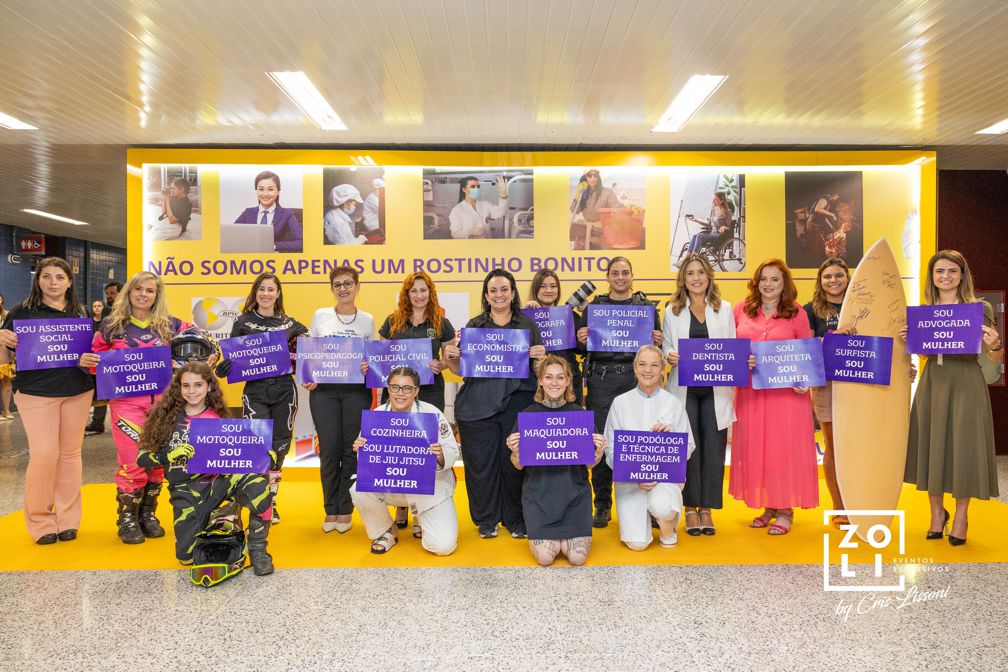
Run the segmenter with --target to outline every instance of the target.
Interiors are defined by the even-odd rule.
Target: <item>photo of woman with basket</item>
[[[644,249],[644,215],[645,177],[641,174],[611,174],[607,187],[598,168],[590,168],[582,174],[571,174],[570,230],[569,235],[571,249]]]

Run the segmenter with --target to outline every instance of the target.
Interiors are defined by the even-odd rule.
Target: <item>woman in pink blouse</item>
[[[764,512],[752,520],[750,527],[767,528],[770,535],[783,535],[789,533],[793,520],[793,507],[812,508],[818,506],[818,477],[812,411],[807,388],[757,390],[739,387],[736,398],[736,420],[733,431],[729,493],[753,508],[764,507]],[[797,290],[787,265],[779,259],[770,259],[760,264],[748,286],[749,293],[745,301],[734,307],[737,337],[758,341],[784,340],[812,337],[808,318],[797,302]],[[750,369],[756,360],[750,356]]]

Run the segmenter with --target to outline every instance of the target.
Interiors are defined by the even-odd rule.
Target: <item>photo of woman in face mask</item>
[[[367,239],[364,235],[356,235],[356,226],[355,221],[362,213],[363,200],[358,189],[351,184],[341,184],[332,188],[329,195],[330,204],[335,207],[326,212],[323,222],[324,244],[331,245],[360,245],[365,243]]]
[[[481,190],[479,179],[474,176],[467,176],[459,181],[459,202],[449,213],[451,237],[455,239],[484,238],[494,237],[490,229],[489,220],[499,219],[508,213],[508,195],[504,177],[498,177],[494,184],[498,197],[498,203],[495,205],[486,200],[480,200]]]

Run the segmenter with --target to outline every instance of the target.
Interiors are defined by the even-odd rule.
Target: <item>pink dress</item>
[[[815,508],[818,504],[818,476],[812,411],[809,394],[797,394],[791,389],[756,390],[739,387],[736,394],[736,421],[733,428],[729,493],[753,508]],[[753,319],[744,312],[744,301],[734,307],[737,337],[760,341],[807,338],[812,336],[807,315],[799,306],[794,318],[765,317],[762,311]]]

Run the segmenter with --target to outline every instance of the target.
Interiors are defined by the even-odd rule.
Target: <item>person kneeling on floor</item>
[[[192,564],[197,535],[205,530],[211,522],[211,516],[225,500],[232,500],[249,510],[247,548],[255,575],[265,575],[274,572],[272,559],[267,550],[267,538],[272,516],[272,497],[266,476],[257,474],[189,474],[186,470],[187,462],[196,453],[189,443],[190,421],[194,418],[227,418],[228,411],[219,385],[209,366],[196,360],[177,369],[167,390],[151,411],[141,435],[137,464],[146,469],[164,467],[173,511],[177,558],[184,565]]]
[[[616,430],[627,430],[661,432],[679,432],[688,434],[688,456],[696,448],[683,402],[662,388],[665,361],[660,349],[647,344],[639,349],[633,361],[633,369],[637,384],[635,388],[616,397],[608,415],[605,429],[607,462],[613,466],[614,434]],[[677,529],[683,506],[682,491],[683,483],[653,482],[615,483],[615,500],[621,540],[631,549],[637,551],[645,550],[653,540],[649,515],[654,517],[659,527],[659,543],[664,548],[671,548],[677,545]]]
[[[389,506],[408,506],[412,511],[414,519],[413,536],[421,539],[422,546],[431,553],[443,556],[451,554],[457,547],[458,523],[453,497],[456,481],[452,467],[459,455],[459,447],[449,423],[441,411],[431,404],[417,400],[420,388],[419,374],[411,367],[396,367],[390,374],[387,380],[389,402],[376,407],[376,411],[437,414],[438,423],[438,441],[430,446],[430,452],[437,456],[434,495],[421,495],[390,493],[358,492],[355,482],[350,489],[351,497],[360,514],[368,536],[372,540],[371,553],[384,554],[398,542],[398,531],[388,510]],[[364,437],[358,437],[352,445],[355,453],[367,443]]]

